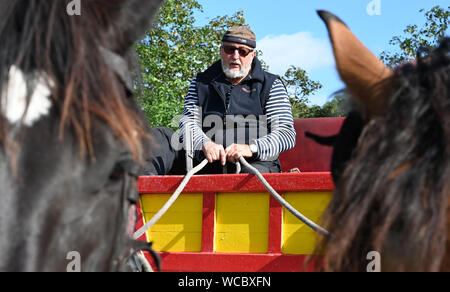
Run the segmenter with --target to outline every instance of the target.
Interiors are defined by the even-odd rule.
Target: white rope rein
[[[193,175],[200,171],[208,164],[208,160],[205,160],[189,172],[185,177],[180,185],[175,192],[163,207],[157,213],[153,218],[137,231],[134,233],[133,238],[136,239],[140,238],[143,235],[164,215],[177,199],[188,183]]]
[[[265,179],[259,171],[248,163],[242,156],[239,160],[241,164],[248,168],[252,174],[256,175],[257,177],[269,192],[277,201],[297,218],[313,230],[326,236],[331,235],[328,231],[316,224],[310,220],[294,208],[275,191]],[[206,159],[187,174],[180,185],[175,192],[163,207],[157,213],[154,217],[137,231],[134,233],[133,238],[138,239],[148,231],[169,209],[177,199],[188,183],[192,176],[203,169],[208,163]],[[240,170],[240,166],[238,163],[238,170]]]
[[[257,176],[260,181],[269,192],[277,201],[297,218],[313,230],[326,236],[328,236],[331,234],[329,232],[312,221],[302,214],[288,203],[282,196],[278,194],[266,180],[258,170],[252,166],[242,157],[239,160],[245,167],[249,169],[251,173]]]

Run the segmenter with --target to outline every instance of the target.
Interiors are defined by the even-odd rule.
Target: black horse
[[[449,244],[450,226],[449,198],[450,190],[450,39],[444,39],[438,49],[433,52],[422,52],[414,62],[407,63],[394,69],[389,69],[358,41],[345,24],[335,16],[321,10],[320,15],[327,25],[334,50],[338,70],[348,89],[359,105],[358,111],[353,112],[336,140],[333,167],[336,189],[325,217],[325,228],[334,235],[323,240],[321,249],[325,249],[324,267],[325,271],[366,271],[369,262],[366,256],[373,251],[380,253],[381,271],[449,271],[450,248]]]
[[[132,233],[134,228],[133,211],[137,196],[136,182],[144,146],[149,141],[144,121],[132,97],[134,86],[128,66],[133,45],[149,28],[162,0],[109,0],[83,1],[0,0],[0,113],[0,271],[66,271],[74,254],[79,255],[81,262],[80,271],[114,271],[121,270],[132,245],[126,235]],[[81,15],[70,15],[69,5],[77,5]]]

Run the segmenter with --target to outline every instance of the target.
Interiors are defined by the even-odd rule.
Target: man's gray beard
[[[225,64],[222,60],[222,68],[224,73],[227,78],[231,79],[235,79],[242,78],[246,77],[249,73],[251,69],[251,65],[246,68],[241,65],[241,69],[239,71],[233,70],[230,69],[227,64]]]

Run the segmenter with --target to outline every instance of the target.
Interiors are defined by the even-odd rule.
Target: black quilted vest
[[[252,66],[252,72],[239,84],[233,86],[226,78],[223,72],[220,60],[214,64],[204,72],[197,75],[197,92],[202,113],[203,127],[202,125],[203,132],[217,144],[221,144],[226,147],[234,143],[239,144],[249,144],[252,140],[257,139],[270,133],[267,125],[265,108],[273,83],[280,77],[264,71],[259,60],[255,57]]]

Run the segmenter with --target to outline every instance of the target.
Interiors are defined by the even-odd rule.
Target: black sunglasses
[[[232,46],[227,45],[223,45],[222,47],[225,53],[229,55],[234,54],[235,50],[236,52],[236,49],[241,57],[245,57],[249,54],[254,51],[254,50],[242,47],[240,48]]]

